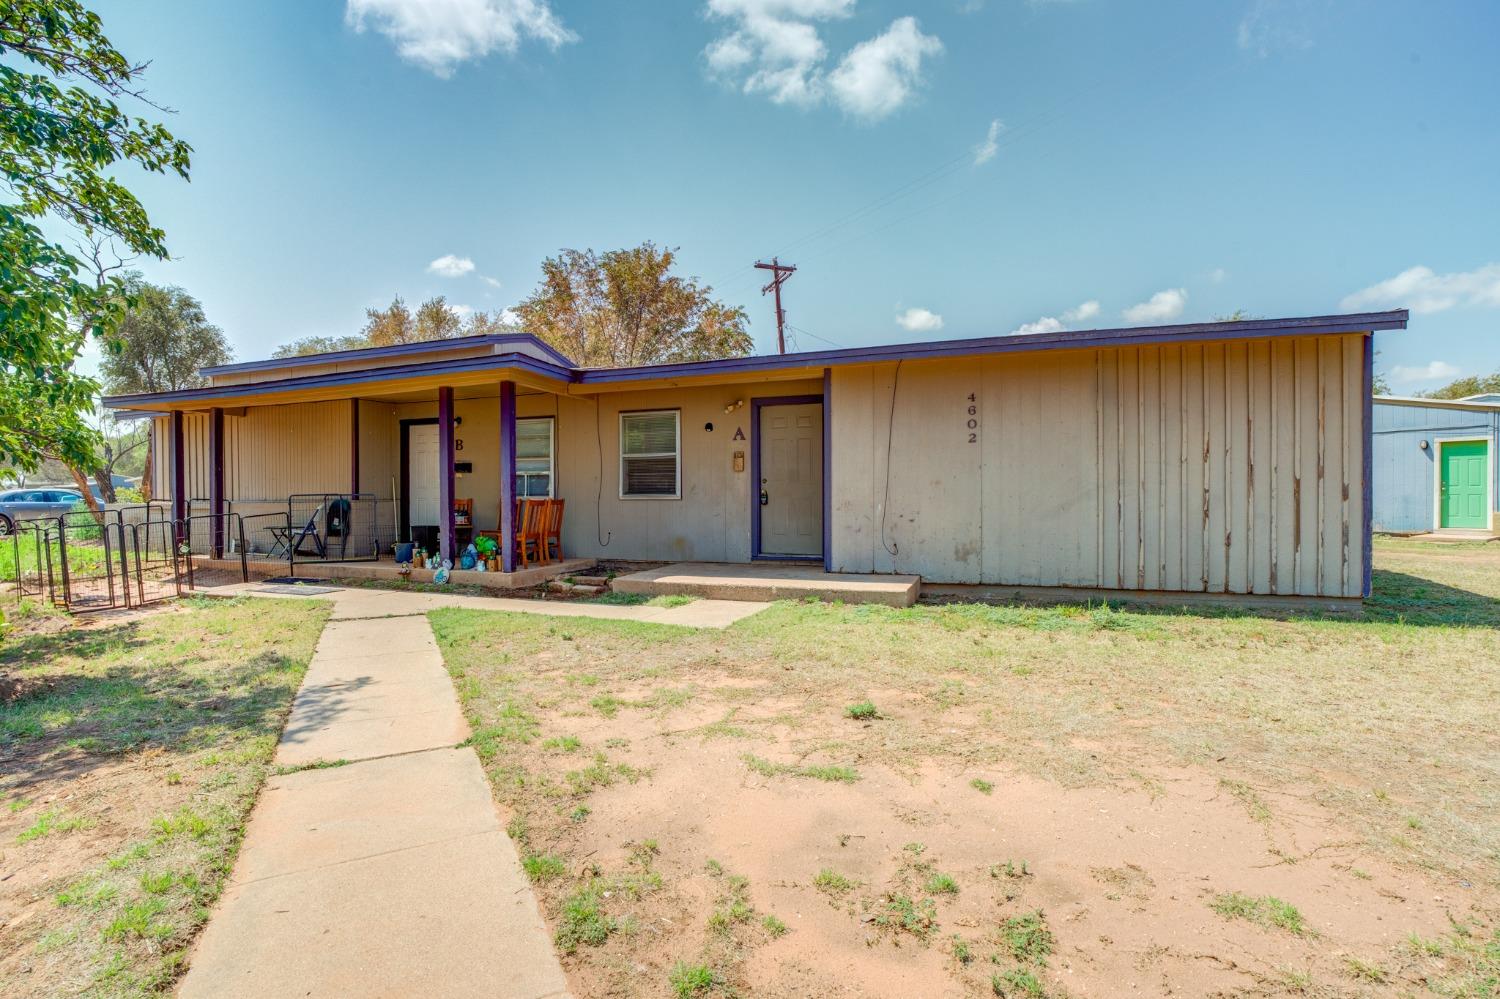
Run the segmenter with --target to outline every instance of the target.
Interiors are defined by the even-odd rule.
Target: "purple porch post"
[[[172,458],[172,500],[171,513],[174,524],[173,533],[176,540],[180,543],[185,533],[184,521],[187,515],[187,504],[185,474],[184,413],[180,410],[173,410],[170,415],[171,454]]]
[[[351,427],[350,448],[350,492],[357,495],[360,491],[360,405],[359,398],[351,399],[350,423]]]
[[[513,381],[502,381],[500,385],[500,457],[499,522],[501,563],[503,572],[514,572],[516,559],[515,544],[516,466],[516,387]]]
[[[440,529],[439,556],[456,562],[454,506],[455,477],[454,466],[454,422],[453,389],[447,386],[438,388],[439,463],[440,478],[439,493],[439,519]]]
[[[223,557],[225,529],[224,518],[224,410],[220,407],[213,407],[210,412],[209,457],[209,499],[211,519],[211,543],[212,557],[216,559]]]

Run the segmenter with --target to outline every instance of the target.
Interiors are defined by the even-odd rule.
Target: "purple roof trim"
[[[510,368],[521,369],[566,382],[575,380],[572,368],[550,364],[527,355],[512,353],[473,357],[295,377],[241,385],[213,386],[170,392],[107,396],[101,401],[107,406],[127,406],[150,402],[186,402],[265,394],[326,386],[354,385],[403,377]]]
[[[557,364],[570,369],[574,367],[573,361],[536,337],[525,333],[489,334],[377,347],[359,348],[286,358],[277,358],[205,367],[198,372],[204,376],[261,371],[350,360],[362,360],[520,342],[532,345],[553,359]]]
[[[551,364],[520,353],[508,353],[278,379],[254,384],[209,387],[172,392],[109,396],[102,401],[108,406],[134,406],[153,403],[188,402],[273,393],[311,387],[352,385],[403,377],[509,368],[525,370],[567,383],[610,384],[668,377],[690,377],[729,373],[748,373],[793,368],[825,368],[837,365],[1000,353],[1323,334],[1354,333],[1407,328],[1407,310],[1394,311],[1326,316],[1105,329],[913,343],[617,368],[577,368],[568,363]],[[552,355],[557,353],[529,335],[501,334],[310,356],[322,359],[382,356],[446,347],[466,340],[499,342],[523,340],[538,344]],[[281,366],[282,361],[266,361],[205,371],[242,371]]]
[[[576,380],[585,384],[784,368],[808,367],[980,354],[1195,341],[1243,339],[1263,337],[1364,332],[1406,328],[1408,315],[1406,309],[1387,312],[1264,320],[1254,320],[1074,331],[1043,334],[1016,334],[994,337],[885,345],[766,356],[753,356],[706,361],[618,368],[581,369]]]

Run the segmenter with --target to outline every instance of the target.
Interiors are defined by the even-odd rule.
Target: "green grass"
[[[942,873],[934,873],[929,878],[924,887],[929,894],[957,894],[960,890],[957,882],[952,876]]]
[[[181,609],[84,628],[67,619],[25,617],[0,646],[0,670],[21,682],[23,694],[0,711],[0,738],[11,769],[38,775],[28,798],[41,799],[73,785],[48,782],[48,771],[77,775],[141,758],[169,777],[148,781],[96,782],[95,790],[62,808],[14,798],[9,807],[25,824],[17,842],[5,848],[7,865],[25,866],[44,853],[53,866],[72,858],[78,831],[92,827],[122,843],[109,858],[78,852],[75,866],[58,871],[53,907],[38,909],[8,940],[27,956],[0,972],[0,994],[156,995],[170,993],[192,940],[212,909],[235,859],[250,808],[269,774],[278,734],[328,612],[321,603],[242,599],[182,601]],[[44,962],[28,956],[45,950]]]
[[[848,705],[844,709],[845,717],[856,720],[871,720],[880,718],[879,711],[871,701],[867,700]]]
[[[1309,931],[1302,914],[1294,905],[1273,896],[1251,896],[1237,891],[1215,895],[1209,906],[1217,913],[1227,919],[1242,919],[1264,927],[1274,927],[1298,936],[1306,935]]]
[[[874,918],[875,925],[884,929],[908,933],[924,940],[931,936],[938,927],[936,906],[933,900],[926,898],[915,900],[905,895],[892,895],[885,898],[883,907]]]
[[[546,882],[562,877],[566,872],[566,864],[561,858],[550,855],[529,854],[521,860],[523,868],[529,879],[534,882]]]
[[[1015,968],[1003,973],[994,974],[991,978],[991,991],[995,996],[1006,997],[1028,997],[1028,999],[1045,999],[1045,990],[1041,982],[1032,971],[1022,968]]]
[[[984,794],[988,795],[993,792],[994,784],[981,778],[974,778],[970,783],[970,787]]]
[[[767,914],[762,918],[761,925],[772,938],[782,936],[789,932],[789,929],[783,921],[773,914]]]

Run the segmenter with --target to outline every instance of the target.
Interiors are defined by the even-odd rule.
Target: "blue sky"
[[[1240,309],[1265,317],[1413,306],[1411,331],[1381,335],[1379,363],[1402,393],[1500,366],[1500,3],[1357,0],[686,0],[637,4],[559,0],[311,0],[238,4],[107,0],[97,5],[111,38],[132,58],[152,60],[147,87],[195,150],[192,182],[127,175],[168,237],[174,260],[141,265],[150,279],[185,286],[227,332],[240,359],[258,358],[293,337],[356,332],[366,307],[441,294],[467,308],[507,308],[535,287],[540,259],[562,247],[614,248],[649,240],[679,248],[683,268],[750,312],[759,351],[774,349],[774,317],[752,261],[776,254],[800,267],[785,291],[798,348],[1206,319]]]

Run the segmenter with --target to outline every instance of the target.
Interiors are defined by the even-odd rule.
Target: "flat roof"
[[[1374,397],[1375,403],[1405,406],[1490,412],[1500,410],[1500,402],[1487,402],[1470,399],[1451,400],[1422,397],[1386,395],[1378,395]]]
[[[116,408],[135,408],[233,398],[396,379],[516,367],[573,385],[621,384],[663,378],[679,379],[733,374],[750,376],[762,372],[987,354],[1177,343],[1228,341],[1289,336],[1360,333],[1407,328],[1407,310],[1381,312],[1100,329],[920,342],[610,368],[580,368],[530,334],[501,334],[327,353],[202,369],[206,375],[395,356],[419,357],[481,343],[534,343],[562,361],[554,365],[517,352],[444,359],[274,379],[247,384],[212,386],[170,392],[107,396],[102,404]]]

